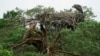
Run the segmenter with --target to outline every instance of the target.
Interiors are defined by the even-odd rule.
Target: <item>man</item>
[[[41,37],[41,35],[42,35],[40,31],[35,29],[36,25],[36,23],[32,22],[29,24],[29,27],[25,34],[24,35],[23,40],[24,38],[24,40],[28,38],[35,37],[33,38]]]
[[[23,40],[23,42],[19,44],[14,46],[13,48],[15,48],[25,44],[31,45],[35,46],[38,51],[41,52],[46,51],[43,49],[46,49],[46,47],[43,42],[42,39],[43,41],[43,35],[45,34],[41,34],[43,33],[35,29],[36,25],[36,23],[32,22],[29,24],[29,28],[24,35]],[[40,24],[40,26],[41,26],[41,25]]]

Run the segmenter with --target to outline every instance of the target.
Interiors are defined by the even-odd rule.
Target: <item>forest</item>
[[[68,9],[65,8],[64,10],[57,11],[52,7],[45,7],[41,5],[39,5],[35,7],[34,8],[28,9],[26,11],[21,9],[17,7],[15,9],[8,11],[3,14],[3,18],[1,19],[0,20],[0,56],[48,56],[48,54],[46,53],[41,55],[39,54],[34,46],[30,45],[21,46],[15,49],[12,49],[12,45],[13,46],[16,44],[18,44],[22,42],[23,40],[23,36],[27,29],[25,26],[26,26],[28,22],[29,22],[35,18],[38,20],[42,20],[40,21],[44,23],[44,19],[43,21],[42,18],[46,17],[47,14],[46,14],[43,16],[39,18],[38,14],[39,15],[40,15],[45,12],[46,13],[50,13],[50,15],[58,15],[53,17],[52,18],[51,16],[52,21],[51,21],[49,22],[53,22],[53,20],[54,20],[56,19],[53,19],[54,17],[58,19],[59,17],[60,19],[60,20],[66,17],[62,16],[63,15],[65,15],[67,13],[73,13],[78,11],[74,11],[72,8]],[[61,28],[57,26],[56,27],[53,31],[49,29],[49,32],[47,28],[48,35],[47,33],[48,42],[51,44],[54,39],[58,33],[58,31],[61,33],[61,37],[60,38],[57,42],[56,44],[56,48],[60,49],[60,50],[73,53],[78,54],[80,55],[78,56],[100,56],[100,22],[98,22],[92,19],[97,17],[96,16],[93,12],[92,9],[93,8],[88,8],[88,6],[82,6],[84,15],[85,15],[84,22],[77,22],[79,21],[75,22],[78,24],[73,25],[76,27],[74,28],[73,28],[69,29],[68,27]],[[59,53],[54,56],[74,56],[76,55],[72,55],[64,53]],[[55,30],[57,31],[54,30],[57,29],[60,28],[60,30]],[[73,23],[71,22],[70,22],[71,24]],[[47,27],[51,28],[48,26],[47,26]],[[68,25],[63,25],[66,26]],[[68,16],[70,16],[69,14]],[[60,17],[61,15],[61,19]],[[71,15],[72,17],[72,14]],[[72,20],[73,22],[73,19]],[[74,29],[74,32],[73,30]]]

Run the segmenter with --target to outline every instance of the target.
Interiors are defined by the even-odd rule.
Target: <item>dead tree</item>
[[[47,53],[48,55],[49,56],[54,56],[59,53],[64,53],[69,54],[75,56],[80,56],[73,53],[68,52],[57,49],[56,46],[57,41],[61,38],[61,34],[60,36],[61,33],[57,33],[59,34],[55,37],[57,38],[54,38],[53,42],[51,44],[47,44],[49,43],[47,40],[46,33],[45,29],[44,29],[42,24],[39,26],[41,26],[42,34],[42,36],[38,38],[31,37],[26,39],[26,40],[21,43],[14,46],[11,48],[17,48],[25,44],[29,44],[35,41],[39,41],[43,44],[41,45],[41,44],[37,42],[36,44],[40,45],[41,46],[36,47],[39,52],[42,53]]]
[[[59,53],[63,53],[75,56],[80,56],[80,55],[69,52],[63,51],[56,48],[56,44],[60,37],[60,32],[54,40],[53,40],[52,44],[46,44],[48,43],[46,39],[46,37],[40,38],[34,38],[32,37],[27,39],[21,43],[14,46],[13,47],[13,48],[17,48],[25,44],[28,44],[34,41],[39,41],[44,42],[42,43],[45,44],[40,47],[36,47],[39,48],[41,48],[41,49],[40,52],[42,53],[46,52],[45,53],[47,52],[48,56],[54,56]],[[46,47],[44,48],[43,49],[42,47]],[[43,51],[41,51],[41,50],[42,50]]]

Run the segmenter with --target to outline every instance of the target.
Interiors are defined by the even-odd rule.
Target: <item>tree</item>
[[[97,16],[93,13],[92,8],[87,8],[89,7],[85,6],[83,8],[85,16],[87,20],[93,18]]]
[[[11,18],[9,19],[14,18],[18,15],[17,14],[19,13],[13,10],[10,11],[6,11],[8,12],[4,13],[3,18],[8,19],[6,18]]]
[[[30,9],[25,12],[27,16],[32,18],[35,14],[40,13],[42,10],[43,6],[39,5],[35,7],[31,9]]]
[[[39,5],[35,7],[26,11],[26,14],[27,16],[32,18],[37,14],[45,12],[54,12],[55,11],[53,7],[45,7],[41,5]]]
[[[3,14],[3,18],[6,19],[18,19],[23,17],[22,13],[23,15],[23,10],[22,10],[17,7],[16,8],[15,10],[7,11],[7,12]]]
[[[16,18],[22,20],[20,19],[24,18],[24,11],[21,9],[17,7],[16,6],[15,10],[17,13],[17,14]]]

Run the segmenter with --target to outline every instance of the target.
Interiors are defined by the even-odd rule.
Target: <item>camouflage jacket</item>
[[[41,37],[41,35],[42,35],[40,31],[36,30],[27,30],[25,34],[24,35],[23,39],[29,38],[32,37],[36,38],[37,37]]]

